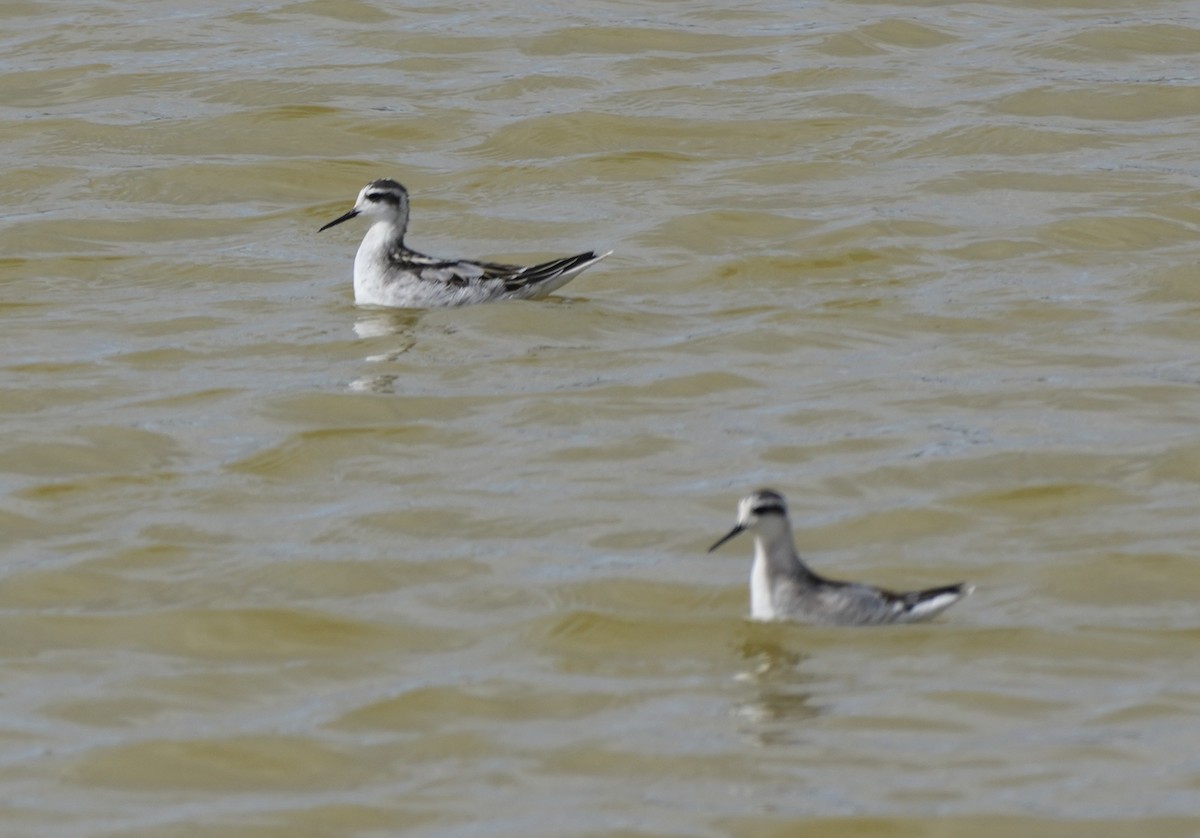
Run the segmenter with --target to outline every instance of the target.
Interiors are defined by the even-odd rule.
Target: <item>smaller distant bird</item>
[[[413,251],[403,243],[409,217],[409,198],[406,189],[394,180],[380,178],[361,189],[353,209],[321,227],[319,232],[361,215],[370,219],[371,224],[357,252],[354,265],[355,301],[360,304],[410,308],[445,307],[512,299],[527,299],[545,296],[564,285],[584,270],[609,255],[611,251],[598,254],[592,251],[527,267],[462,259],[439,259]]]
[[[897,593],[864,584],[826,579],[811,571],[796,552],[784,496],[770,489],[762,489],[740,500],[737,525],[708,549],[710,553],[743,531],[751,531],[755,537],[754,560],[751,573],[751,618],[764,621],[789,620],[819,625],[869,625],[916,622],[934,617],[973,591],[973,585],[959,584],[906,593]]]

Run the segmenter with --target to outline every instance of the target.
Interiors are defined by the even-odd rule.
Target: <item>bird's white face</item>
[[[738,524],[745,529],[751,529],[759,526],[768,519],[786,518],[787,514],[786,505],[783,497],[774,491],[768,490],[761,490],[744,498],[739,502],[738,515]]]
[[[382,221],[395,223],[403,231],[407,223],[409,209],[407,192],[398,182],[387,179],[372,182],[361,190],[353,208],[345,214],[321,227],[318,232],[325,230],[361,215],[366,216],[374,223]]]
[[[739,503],[737,523],[734,528],[710,548],[709,553],[728,540],[745,531],[760,532],[767,531],[771,535],[778,531],[786,531],[787,513],[784,498],[778,493],[771,490],[761,490],[743,498]]]
[[[758,521],[758,516],[755,511],[757,504],[757,495],[752,495],[744,498],[739,502],[737,521],[738,525],[745,529],[752,528]]]
[[[405,190],[396,186],[383,186],[376,182],[363,188],[358,195],[353,211],[374,220],[385,219],[406,218],[408,214],[408,196]]]

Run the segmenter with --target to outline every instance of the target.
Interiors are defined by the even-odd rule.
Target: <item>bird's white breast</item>
[[[750,585],[751,599],[751,619],[769,621],[779,618],[772,599],[772,594],[768,569],[768,559],[764,552],[756,546],[755,555],[751,573]]]

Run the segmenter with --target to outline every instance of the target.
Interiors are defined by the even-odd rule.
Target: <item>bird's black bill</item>
[[[719,547],[745,530],[745,526],[741,524],[737,524],[731,531],[721,538],[709,548],[707,552],[711,553]]]
[[[319,228],[318,232],[320,232],[356,217],[360,213],[355,208],[340,217],[330,222]]]

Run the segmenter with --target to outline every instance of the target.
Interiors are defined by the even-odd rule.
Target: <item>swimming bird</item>
[[[591,251],[527,267],[462,259],[440,259],[416,252],[405,245],[404,238],[409,218],[409,197],[406,189],[394,180],[381,178],[370,183],[361,190],[352,210],[319,228],[320,232],[361,215],[366,216],[371,224],[357,252],[354,265],[355,300],[359,304],[410,308],[443,307],[512,299],[527,299],[545,296],[562,286],[584,270],[610,254]]]
[[[790,620],[819,625],[867,625],[914,622],[932,618],[972,592],[974,586],[959,584],[906,593],[897,593],[864,584],[826,579],[813,572],[796,552],[784,497],[771,489],[762,489],[742,498],[738,508],[738,521],[734,528],[709,548],[710,553],[743,531],[752,531],[755,537],[754,561],[751,574],[751,618],[764,621]]]

